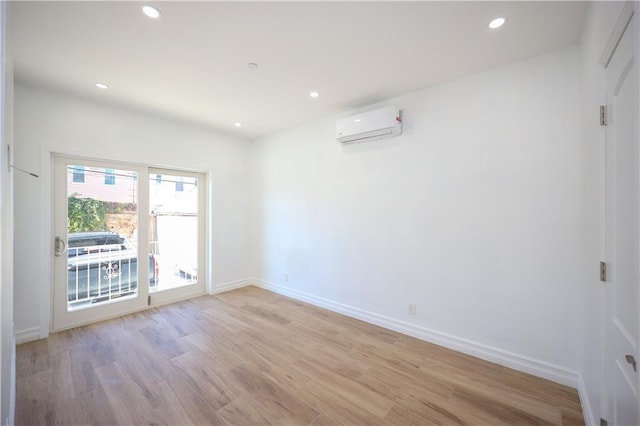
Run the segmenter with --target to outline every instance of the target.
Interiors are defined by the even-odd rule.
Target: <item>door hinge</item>
[[[606,420],[602,418],[600,420],[600,426],[607,426],[608,424],[607,420]]]
[[[606,262],[602,262],[601,260],[600,265],[600,281],[602,282],[606,282],[607,280],[607,266]]]
[[[608,123],[608,109],[606,105],[601,105],[600,108],[600,125],[602,126],[606,126]]]
[[[149,294],[147,302],[149,307],[151,304],[151,297]]]

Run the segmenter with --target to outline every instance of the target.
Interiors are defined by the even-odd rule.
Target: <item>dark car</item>
[[[78,305],[88,303],[92,303],[133,294],[138,286],[138,265],[137,248],[127,239],[114,232],[99,231],[95,232],[72,233],[68,235],[68,260],[67,265],[68,287],[68,300],[71,305]],[[150,254],[148,258],[149,266],[149,282],[152,287],[157,285],[158,265],[154,255]]]

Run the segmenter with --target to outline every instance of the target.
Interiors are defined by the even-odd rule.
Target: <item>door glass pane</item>
[[[149,200],[150,212],[149,225],[150,251],[155,267],[153,276],[149,279],[150,291],[158,291],[197,283],[198,265],[198,178],[162,173],[149,177]]]
[[[109,169],[79,165],[68,165],[67,173],[67,309],[72,310],[110,302],[118,299],[138,296],[138,260],[136,243],[138,218],[137,213],[137,173],[129,170]]]

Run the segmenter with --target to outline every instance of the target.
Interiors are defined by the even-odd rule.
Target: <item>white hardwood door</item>
[[[607,87],[606,170],[606,257],[607,269],[605,323],[605,374],[607,409],[607,420],[610,425],[631,426],[640,424],[638,393],[639,387],[638,373],[640,326],[639,308],[640,296],[640,175],[639,171],[640,157],[638,123],[640,119],[638,105],[637,16],[632,15],[606,68]]]

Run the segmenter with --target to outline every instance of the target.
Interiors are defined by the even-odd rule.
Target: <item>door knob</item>
[[[634,372],[637,372],[637,363],[634,357],[633,356],[628,354],[628,355],[625,356],[626,361],[630,364],[631,364],[634,370]]]

